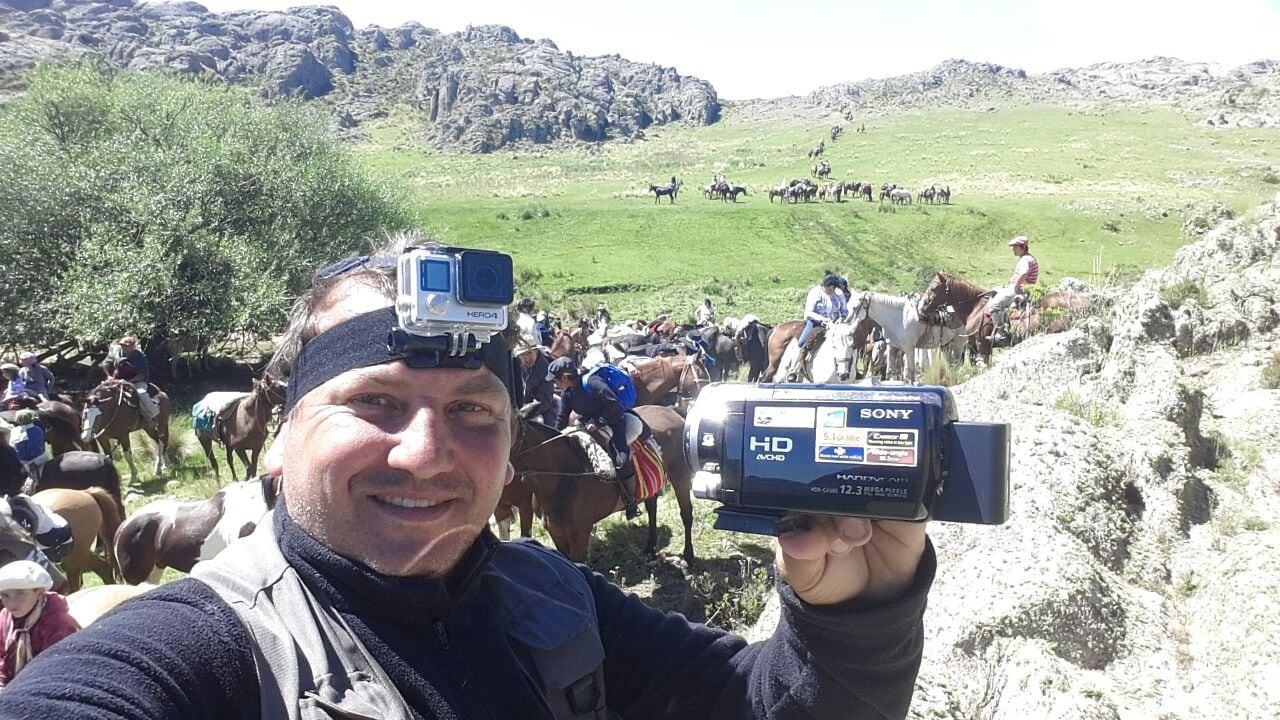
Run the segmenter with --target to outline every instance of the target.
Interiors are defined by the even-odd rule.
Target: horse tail
[[[99,534],[99,539],[114,580],[118,574],[118,568],[114,544],[114,539],[123,519],[119,512],[114,498],[103,489],[96,487],[91,487],[86,490],[93,498],[98,505],[102,518],[102,522]]]
[[[100,487],[106,491],[112,498],[116,506],[118,517],[122,519],[128,517],[122,497],[121,479],[117,469],[109,456],[104,456],[103,461],[105,475]]]
[[[122,580],[127,584],[136,585],[147,581],[152,571],[156,568],[157,538],[161,516],[150,512],[130,516],[119,528],[114,538],[114,553]]]

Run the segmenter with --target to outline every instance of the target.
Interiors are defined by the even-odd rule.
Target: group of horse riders
[[[786,371],[787,381],[795,381],[812,351],[822,342],[825,330],[833,322],[853,319],[849,303],[851,293],[846,279],[829,271],[820,283],[808,291],[803,310],[804,327],[796,341],[799,349],[792,364]],[[1008,283],[995,289],[984,310],[991,317],[993,330],[986,338],[993,342],[1009,341],[1007,310],[1017,298],[1027,296],[1029,286],[1038,283],[1039,263],[1029,250],[1029,239],[1021,235],[1010,240],[1008,244],[1018,261]]]

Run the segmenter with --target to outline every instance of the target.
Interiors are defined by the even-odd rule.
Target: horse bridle
[[[96,441],[110,428],[118,415],[120,409],[124,404],[124,388],[128,381],[117,381],[118,397],[111,418],[103,425],[102,429],[93,435],[93,439]],[[98,402],[100,402],[100,398],[95,397],[94,407],[98,407]]]

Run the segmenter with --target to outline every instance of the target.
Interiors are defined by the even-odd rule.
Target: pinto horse
[[[258,479],[232,483],[205,501],[184,502],[168,499],[148,503],[121,525],[115,537],[114,549],[122,578],[126,583],[135,585],[145,581],[157,583],[164,568],[171,567],[189,573],[196,563],[213,558],[232,542],[251,533],[275,503],[279,490],[279,479],[265,475]]]
[[[156,389],[159,409],[154,425],[145,425],[139,405],[141,401],[134,385],[130,381],[113,379],[104,382],[92,390],[85,400],[82,425],[82,441],[88,444],[95,442],[101,445],[106,454],[112,454],[112,443],[118,443],[130,468],[132,482],[137,482],[137,468],[131,452],[130,433],[142,429],[155,441],[157,448],[154,472],[159,475],[164,469],[168,443],[170,407],[170,400],[167,394]]]
[[[778,371],[783,365],[783,359],[792,341],[798,338],[805,325],[805,320],[791,320],[777,324],[768,334],[766,344],[767,365],[759,376],[759,382],[774,382]],[[874,321],[864,317],[855,322],[852,342],[859,353],[853,367],[855,372],[860,362],[861,349],[866,345],[866,340],[877,326]]]
[[[89,569],[99,576],[104,584],[115,581],[115,561],[112,548],[112,541],[122,519],[112,497],[100,488],[92,487],[87,490],[53,489],[40,490],[31,499],[65,519],[72,533],[73,544],[70,553],[61,560],[67,580],[65,592],[70,593],[80,589],[84,572]],[[99,542],[105,557],[93,553],[94,540]]]
[[[212,428],[205,430],[197,430],[196,435],[215,474],[215,478],[219,478],[219,468],[213,453],[212,445],[215,440],[225,447],[227,465],[234,478],[235,474],[232,456],[233,451],[238,455],[246,470],[245,481],[256,474],[258,457],[268,437],[268,428],[274,409],[285,402],[285,387],[266,374],[262,378],[254,380],[251,392],[230,403],[219,412]]]
[[[586,563],[593,526],[599,521],[624,508],[615,481],[600,479],[584,451],[572,437],[562,435],[553,428],[537,423],[521,421],[520,430],[510,458],[516,474],[511,486],[521,482],[530,489],[544,526],[559,551],[571,560]],[[691,499],[691,471],[683,457],[683,418],[670,407],[644,406],[635,409],[651,430],[660,447],[667,478],[679,504],[685,539],[682,557],[690,564],[694,559],[692,540],[693,509]],[[648,517],[648,531],[645,552],[651,555],[657,552],[657,495],[643,501]]]

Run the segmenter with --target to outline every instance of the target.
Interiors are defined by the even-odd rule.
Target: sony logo
[[[467,317],[487,319],[493,319],[495,320],[499,318],[499,313],[495,311],[483,311],[475,310],[467,312]]]
[[[861,408],[859,416],[862,419],[900,419],[905,420],[910,419],[915,410],[911,409],[868,408],[867,408]]]

